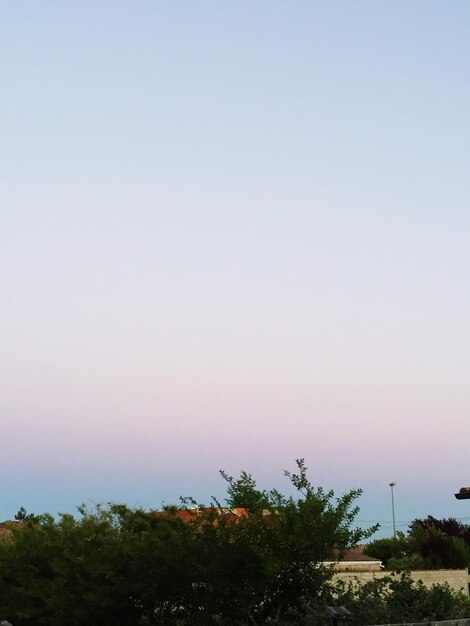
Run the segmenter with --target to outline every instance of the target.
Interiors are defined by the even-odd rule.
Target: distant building
[[[364,553],[365,545],[359,545],[347,550],[342,556],[338,555],[338,560],[325,562],[329,565],[332,565],[337,572],[380,572],[384,569],[381,561],[375,557],[370,557]]]

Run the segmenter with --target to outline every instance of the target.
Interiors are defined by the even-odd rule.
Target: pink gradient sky
[[[190,493],[202,500],[223,493],[217,470],[254,472],[263,487],[286,487],[281,471],[305,456],[315,481],[343,492],[352,487],[363,487],[361,520],[383,520],[386,535],[391,518],[388,482],[396,480],[397,518],[401,524],[423,515],[470,517],[470,510],[451,495],[470,480],[467,460],[470,400],[469,195],[470,7],[466,2],[329,2],[241,2],[231,6],[210,2],[173,4],[114,2],[1,3],[0,14],[1,97],[0,212],[0,263],[2,298],[0,321],[1,518],[11,517],[22,505],[35,512],[69,510],[81,502],[112,500],[156,507]]]

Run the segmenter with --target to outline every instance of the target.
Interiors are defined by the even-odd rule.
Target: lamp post
[[[389,483],[389,487],[391,488],[391,492],[392,510],[393,530],[393,538],[396,539],[396,528],[395,517],[394,496],[394,487],[398,484],[394,481],[393,481]]]

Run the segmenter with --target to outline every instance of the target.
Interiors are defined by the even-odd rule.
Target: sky
[[[430,514],[470,520],[470,505],[452,495],[470,482],[469,456],[470,274],[470,4],[465,0],[252,1],[84,0],[3,0],[0,8],[0,519],[11,518],[21,506],[32,512],[74,511],[77,504],[113,501],[155,508],[189,494],[204,502],[225,492],[218,470],[252,472],[261,487],[290,491],[282,472],[304,457],[313,483],[340,493],[361,487],[359,523],[381,521],[383,535],[391,534],[390,481],[394,480],[397,526],[404,531],[410,520]]]

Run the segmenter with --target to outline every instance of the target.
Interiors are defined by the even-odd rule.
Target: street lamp
[[[459,491],[459,492],[454,494],[456,498],[460,500],[463,499],[470,499],[470,487],[462,487]]]
[[[398,484],[394,481],[393,481],[389,483],[391,490],[392,511],[393,529],[393,536],[395,540],[396,538],[396,530],[395,517],[394,496],[394,487]]]

